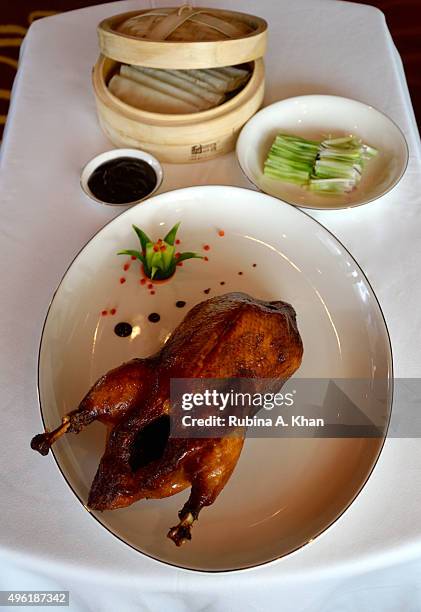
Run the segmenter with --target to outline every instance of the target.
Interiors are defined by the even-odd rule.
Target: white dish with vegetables
[[[264,192],[290,203],[304,208],[327,209],[345,208],[364,204],[383,196],[397,184],[405,172],[408,160],[408,148],[401,130],[385,115],[367,104],[341,97],[324,95],[307,95],[279,101],[261,110],[244,126],[237,143],[237,158],[242,169],[251,182]]]

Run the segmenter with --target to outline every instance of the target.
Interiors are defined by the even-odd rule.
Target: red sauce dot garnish
[[[210,245],[207,244],[203,246],[203,250],[208,251],[210,250]]]
[[[153,247],[154,252],[158,252],[159,250],[159,246],[155,244]]]
[[[107,310],[103,310],[101,313],[102,316],[107,316],[108,312]]]
[[[180,252],[176,252],[175,255],[176,258],[179,258],[181,254]]]
[[[211,288],[207,288],[209,289],[205,289],[204,292],[205,294],[209,294],[211,290]]]
[[[147,289],[152,289],[153,288],[153,284],[151,283],[149,283],[147,287],[149,288]]]
[[[119,281],[121,283],[119,284],[124,284],[126,282],[126,278],[125,277],[121,277]]]
[[[146,284],[146,280],[147,279],[144,278],[140,279],[140,283],[141,285],[145,285]]]
[[[225,234],[224,230],[219,230],[218,233],[219,236],[221,237],[225,236]]]
[[[110,314],[113,315],[117,314],[116,313],[116,309],[114,308],[113,308],[110,310]]]
[[[150,293],[150,295],[155,295],[155,291],[153,290],[151,290]]]
[[[183,266],[183,262],[179,262],[181,263],[177,263],[177,266],[182,267]]]
[[[209,261],[209,258],[206,256],[203,258],[205,262]]]
[[[129,270],[130,266],[129,262],[128,264],[127,262],[125,265],[124,263],[123,270],[125,271]]]
[[[136,260],[136,256],[132,255],[131,258],[131,260],[134,260],[132,261]]]
[[[162,252],[166,251],[166,247],[167,246],[163,245],[160,247],[160,251]]]
[[[225,281],[221,281],[220,284],[221,285],[225,285]]]
[[[178,244],[176,245],[180,244],[181,241],[178,239],[176,239],[175,242],[175,244]]]

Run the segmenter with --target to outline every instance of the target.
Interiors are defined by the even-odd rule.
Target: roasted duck
[[[237,462],[242,449],[245,431],[216,438],[170,438],[170,380],[176,378],[196,378],[219,379],[231,378],[268,379],[279,381],[278,388],[300,367],[303,350],[293,307],[281,301],[263,302],[242,293],[230,293],[207,300],[195,306],[187,315],[158,353],[146,359],[135,359],[110,371],[93,386],[76,410],[63,417],[61,425],[55,430],[34,436],[31,447],[46,456],[51,445],[65,432],[77,433],[96,419],[107,425],[108,433],[105,450],[90,490],[88,506],[96,510],[106,510],[124,507],[144,498],[161,498],[173,495],[191,486],[191,495],[179,514],[179,522],[167,535],[178,545],[191,538],[191,526],[202,508],[213,503],[227,482]]]

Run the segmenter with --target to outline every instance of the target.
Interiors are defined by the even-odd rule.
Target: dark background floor
[[[104,0],[20,0],[13,2],[9,1],[2,8],[0,19],[0,139],[4,124],[6,120],[11,88],[16,70],[20,44],[27,28],[33,20],[58,12],[104,3]],[[403,60],[412,100],[418,123],[421,127],[421,21],[420,15],[421,0],[360,0],[364,4],[369,4],[380,8],[385,14],[389,28]]]

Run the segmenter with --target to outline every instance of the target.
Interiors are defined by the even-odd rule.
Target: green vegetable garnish
[[[360,181],[365,163],[377,154],[377,150],[365,144],[360,140],[350,136],[325,140],[320,142],[307,140],[297,136],[279,134],[275,139],[268,154],[264,166],[264,174],[271,178],[297,184],[306,187],[311,191],[336,194],[352,191]]]
[[[176,253],[174,245],[180,221],[168,232],[164,239],[160,239],[155,242],[151,240],[143,230],[134,225],[133,228],[139,239],[141,247],[141,251],[133,250],[123,250],[118,252],[118,255],[128,255],[133,256],[142,262],[145,274],[149,279],[162,280],[169,278],[175,273],[177,264],[188,259],[197,258],[203,259],[202,255],[192,252]]]

